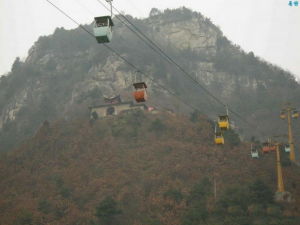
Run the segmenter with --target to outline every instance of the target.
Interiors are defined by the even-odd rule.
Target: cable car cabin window
[[[266,142],[262,144],[263,146],[264,147],[270,145]]]
[[[144,82],[140,82],[138,83],[134,83],[133,85],[136,90],[142,89],[146,89],[147,87],[146,83]]]
[[[222,137],[223,136],[221,132],[216,132],[215,136],[218,137]]]
[[[101,27],[108,26],[108,23],[102,22],[98,22],[96,23],[97,27]]]
[[[219,120],[222,121],[228,121],[228,116],[227,115],[225,116],[219,116]]]
[[[96,27],[106,27],[110,26],[109,27],[113,26],[113,24],[112,20],[110,16],[104,16],[102,17],[96,17],[95,20]]]

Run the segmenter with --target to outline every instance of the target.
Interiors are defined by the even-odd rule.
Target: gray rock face
[[[218,33],[217,31],[211,28],[206,27],[203,22],[200,18],[194,18],[191,20],[174,22],[163,25],[161,30],[163,30],[165,34],[165,38],[173,45],[182,50],[185,49],[190,49],[194,51],[199,52],[211,49],[211,51],[216,49],[216,44]]]

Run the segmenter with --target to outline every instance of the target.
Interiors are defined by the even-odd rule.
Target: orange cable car
[[[285,111],[283,109],[280,114],[280,118],[283,119],[287,118],[286,117]]]
[[[145,102],[147,99],[147,94],[146,90],[147,86],[145,83],[146,82],[141,82],[137,83],[134,83],[133,85],[136,90],[135,91],[133,94],[134,98],[135,98],[136,102]]]
[[[276,146],[271,144],[272,143],[266,142],[263,143],[262,152],[264,153],[268,153],[274,151],[276,151]]]

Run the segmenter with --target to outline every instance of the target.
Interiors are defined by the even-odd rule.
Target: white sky
[[[255,54],[268,61],[290,71],[300,79],[300,6],[294,6],[292,7],[288,5],[289,0],[125,0],[114,0],[114,6],[127,14],[130,14],[136,17],[147,17],[151,8],[155,7],[159,9],[174,8],[185,6],[201,13],[212,20],[232,42],[239,45],[246,51],[253,51]],[[25,58],[29,49],[40,35],[48,35],[52,33],[56,27],[64,27],[68,29],[77,27],[70,20],[61,14],[45,0],[0,0],[0,75],[9,71],[14,60],[17,56]],[[51,0],[74,18],[81,23],[90,23],[94,16],[109,14],[96,0]]]

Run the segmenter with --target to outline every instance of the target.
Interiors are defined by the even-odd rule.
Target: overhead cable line
[[[218,98],[211,93],[198,81],[183,68],[169,56],[155,43],[146,35],[136,26],[124,15],[119,11],[116,7],[112,6],[115,11],[132,26],[137,30],[132,32],[140,34],[137,36],[141,36],[140,35],[149,42],[153,46],[165,57],[173,64],[182,72],[186,75],[193,81],[197,83],[201,88],[204,91],[211,97],[220,104],[226,107],[226,104],[224,103]],[[108,10],[110,9],[103,3],[99,0],[96,1],[100,3],[100,4]],[[115,15],[120,21],[119,16],[117,15]],[[128,29],[132,30],[131,28]]]
[[[125,20],[132,26],[136,29],[134,30],[127,24],[122,20],[121,20],[119,16],[112,13],[113,16],[114,14],[117,19],[118,19],[140,38],[143,41],[153,50],[162,56],[166,59],[171,63],[173,64],[191,80],[197,84],[203,91],[213,99],[224,107],[227,107],[230,112],[239,118],[245,123],[246,123],[252,127],[256,128],[259,131],[258,127],[247,121],[248,120],[231,108],[217,97],[214,95],[206,88],[195,78],[191,75],[174,60],[169,56],[154,42],[145,34],[135,25],[124,15],[114,6],[111,7]],[[110,8],[109,8],[103,3],[99,0],[97,0],[97,2],[110,11]],[[145,42],[145,40],[147,41],[149,42]],[[143,38],[140,37],[142,36]]]
[[[126,63],[137,71],[138,71],[149,78],[149,79],[161,88],[177,98],[179,100],[187,106],[195,110],[199,110],[199,109],[192,105],[184,101],[178,96],[173,92],[168,89],[164,86],[155,81],[155,80],[145,73],[137,68],[134,64],[129,61],[123,56],[115,50],[106,44],[103,44],[106,48],[112,52],[120,58]],[[60,8],[52,2],[49,0],[45,0],[49,3],[60,12],[76,24],[87,33],[94,38],[95,38],[94,34],[92,33],[79,23],[65,12]]]
[[[129,61],[123,56],[115,50],[106,44],[103,44],[106,48],[112,52],[120,58],[126,63],[137,71],[141,72],[141,73],[149,78],[149,80],[150,80],[155,83],[160,87],[165,90],[169,93],[175,97],[187,106],[191,108],[192,109],[200,111],[199,110],[199,109],[191,104],[189,104],[178,96],[173,92],[169,90],[164,86],[155,81],[155,80],[145,73],[140,70],[133,64]],[[61,9],[52,2],[49,0],[45,0],[54,7],[64,15],[76,24],[87,33],[94,38],[95,38],[94,34],[92,33],[74,19]],[[243,117],[231,110],[229,110],[243,121],[251,126],[254,126],[243,118]],[[223,106],[227,106],[225,104],[221,102],[218,98],[214,96],[214,98],[218,99],[218,101],[220,101]],[[205,89],[205,90],[213,96],[209,91]],[[256,129],[259,129],[256,127],[255,125]]]
[[[151,49],[155,52],[157,53],[170,63],[172,64],[172,63],[165,55],[158,51],[156,47],[152,44],[148,42],[147,43],[147,38],[146,40],[144,36],[143,38],[143,34],[142,32],[138,32],[129,26],[131,25],[130,22],[124,15],[120,14],[125,20],[128,20],[127,23],[118,15],[112,13],[112,15],[113,15],[123,24],[132,32],[141,40]],[[110,10],[105,4],[98,0],[96,1],[108,10]],[[117,10],[114,7],[115,6],[111,6],[114,8],[113,9]]]

